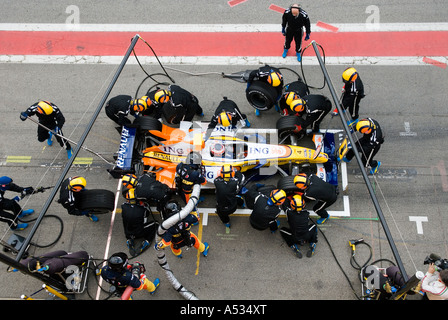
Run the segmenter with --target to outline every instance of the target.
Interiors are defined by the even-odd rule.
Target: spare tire
[[[274,104],[276,103],[277,99],[277,90],[273,87],[267,83],[260,81],[254,81],[249,87],[246,91],[246,97],[251,106],[258,110],[263,111],[271,109]]]
[[[300,139],[304,137],[306,133],[306,129],[302,127],[303,125],[304,120],[301,118],[295,115],[292,115],[288,116],[284,116],[278,119],[276,124],[276,128],[278,131],[278,135],[280,139],[284,138],[286,136],[293,134],[297,136],[299,140]]]
[[[79,195],[77,198],[79,209],[82,211],[89,211],[98,214],[102,214],[110,212],[114,210],[115,196],[112,191],[101,189],[94,189],[90,190],[88,189],[79,193]]]

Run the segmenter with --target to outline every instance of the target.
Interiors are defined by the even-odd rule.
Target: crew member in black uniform
[[[127,246],[134,257],[137,253],[135,246],[135,239],[144,238],[139,249],[139,253],[143,252],[150,244],[155,235],[157,229],[157,225],[153,218],[152,219],[151,211],[147,203],[138,199],[135,194],[135,189],[131,188],[126,191],[125,195],[126,201],[121,206],[122,212],[121,216],[122,216],[124,230]]]
[[[124,252],[119,252],[113,254],[108,260],[106,266],[102,267],[100,271],[101,277],[116,288],[118,294],[122,294],[129,285],[136,290],[145,290],[153,295],[160,284],[160,281],[157,277],[152,283],[144,273],[146,268],[140,263],[135,261],[133,264],[129,264],[128,257]]]
[[[320,216],[320,217],[317,221],[318,224],[323,224],[330,216],[326,210],[331,205],[336,202],[338,195],[338,190],[336,186],[325,181],[316,175],[312,174],[308,175],[304,173],[300,173],[294,177],[294,183],[297,187],[303,194],[305,200],[313,201],[317,201],[313,208],[314,212]]]
[[[193,185],[198,184],[203,185],[207,183],[205,176],[205,170],[202,164],[202,157],[199,152],[192,151],[188,154],[184,163],[179,163],[176,168],[176,175],[175,179],[178,192],[185,202],[188,203],[191,194],[193,190]]]
[[[32,187],[23,188],[15,184],[11,178],[7,176],[2,176],[0,179],[0,221],[7,223],[10,229],[20,231],[25,229],[29,225],[26,223],[18,223],[17,220],[27,215],[34,213],[33,209],[22,210],[22,209],[18,202],[20,199],[20,197],[16,197],[12,199],[5,198],[4,195],[6,191],[10,191],[20,193],[22,197],[26,195],[34,193],[34,188]]]
[[[365,119],[359,120],[356,124],[355,129],[364,135],[356,142],[356,148],[361,154],[361,159],[365,167],[370,166],[370,174],[375,174],[380,166],[382,162],[372,159],[377,153],[380,149],[382,143],[384,143],[384,136],[382,132],[381,128],[378,122],[370,117]],[[346,162],[350,162],[354,156],[354,152],[352,148],[350,148],[346,155],[343,157],[342,161]]]
[[[301,60],[303,29],[304,27],[306,32],[305,41],[309,40],[310,35],[311,31],[310,24],[310,20],[307,12],[300,8],[298,4],[294,4],[289,8],[284,11],[282,18],[282,33],[285,37],[284,50],[282,56],[284,59],[287,55],[287,53],[290,48],[292,40],[294,39],[296,47],[296,55],[299,63]]]
[[[128,95],[119,95],[112,98],[106,103],[105,110],[107,116],[117,124],[121,127],[127,125],[131,125],[132,121],[128,117],[129,114],[133,116],[137,116],[137,113],[143,112],[148,109],[148,104],[151,105],[151,100],[145,96],[139,99],[134,99]]]
[[[171,250],[176,257],[182,258],[182,252],[181,248],[185,246],[195,248],[205,256],[208,256],[209,246],[207,242],[202,243],[200,239],[191,231],[191,226],[199,222],[196,215],[190,213],[183,219],[179,221],[172,226],[163,234],[162,239],[159,243],[155,245],[156,251],[164,248],[170,246]],[[174,200],[169,200],[163,211],[163,219],[166,220],[180,212],[181,208],[178,202]]]
[[[248,127],[251,125],[246,115],[242,113],[235,102],[224,97],[222,101],[219,104],[208,126],[206,134],[203,140],[208,140],[214,128],[219,124],[225,127],[230,126],[236,126],[239,121],[243,126]]]
[[[155,178],[153,174],[146,173],[139,177],[137,182],[135,186],[135,195],[138,199],[143,200],[149,204],[154,203],[158,211],[161,212],[165,205],[168,201],[172,197],[173,193],[169,186],[159,181]]]
[[[158,119],[162,118],[163,112],[163,108],[166,103],[169,102],[171,96],[171,92],[165,89],[157,88],[154,90],[149,89],[146,95],[151,102],[151,108],[146,108],[148,109],[141,113],[144,116],[151,116],[157,119]]]
[[[351,67],[345,70],[342,75],[342,80],[344,84],[342,94],[342,101],[341,103],[344,110],[348,109],[351,119],[347,120],[349,125],[358,121],[359,115],[359,104],[361,100],[365,97],[364,90],[364,86],[359,74],[355,68]],[[333,113],[334,115],[338,115],[337,108]]]
[[[297,100],[293,100],[290,105],[291,110],[299,116],[306,115],[302,126],[304,130],[305,129],[310,128],[312,132],[319,132],[320,128],[320,124],[324,118],[331,110],[332,106],[331,102],[328,98],[323,95],[319,94],[310,94],[300,98],[301,102],[297,105]]]
[[[290,109],[290,105],[293,100],[299,99],[309,94],[309,89],[307,84],[299,77],[298,80],[289,83],[284,86],[284,91],[281,98],[279,102],[279,106],[281,111],[281,114],[285,116],[295,114],[295,112]]]
[[[230,227],[230,219],[229,215],[235,212],[238,206],[244,206],[244,201],[241,195],[239,195],[240,191],[245,179],[244,175],[230,164],[224,164],[221,169],[219,176],[214,181],[216,193],[216,207],[217,213],[221,221],[224,223],[226,227]]]
[[[80,176],[76,176],[67,178],[63,181],[60,187],[60,195],[58,201],[63,207],[67,210],[68,214],[78,216],[86,216],[93,222],[97,222],[99,219],[88,211],[82,211],[79,207],[79,193],[85,190],[86,184],[86,179]]]
[[[199,101],[197,97],[185,89],[177,85],[172,84],[167,89],[170,93],[170,98],[168,102],[173,109],[175,113],[175,117],[170,120],[173,124],[178,124],[182,121],[191,121],[195,115],[204,116],[203,110],[199,104]],[[166,106],[163,107],[166,108]]]
[[[281,206],[286,198],[286,192],[280,189],[276,189],[272,190],[269,196],[262,193],[251,187],[248,192],[250,196],[255,198],[253,209],[249,219],[251,226],[255,229],[260,230],[264,230],[269,228],[271,232],[275,232],[279,226],[279,222],[277,219],[281,211]]]
[[[49,129],[53,131],[57,134],[56,139],[59,143],[61,147],[65,147],[67,154],[68,158],[70,158],[72,154],[72,150],[71,146],[67,140],[63,138],[62,128],[65,123],[65,118],[59,108],[54,104],[48,101],[39,101],[30,106],[26,111],[20,114],[20,118],[23,122],[29,117],[37,114],[38,120],[40,125],[39,125],[37,130],[38,140],[40,142],[47,140],[47,144],[50,146],[52,145],[52,141],[53,133],[47,130]]]
[[[301,195],[295,194],[290,201],[286,200],[285,204],[289,201],[289,207],[287,207],[285,211],[289,227],[283,227],[279,230],[281,235],[289,247],[291,247],[296,254],[298,258],[302,258],[302,254],[299,246],[309,242],[309,248],[307,252],[307,257],[311,257],[314,253],[318,241],[317,238],[317,229],[315,224],[310,221],[309,215],[309,211],[305,210],[305,203]]]

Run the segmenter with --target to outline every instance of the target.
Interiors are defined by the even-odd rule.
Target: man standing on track
[[[306,31],[305,41],[309,40],[310,35],[311,31],[309,17],[306,11],[305,11],[297,4],[293,4],[290,8],[286,9],[282,17],[282,33],[285,37],[284,49],[282,57],[286,59],[287,53],[290,48],[292,40],[294,39],[296,46],[296,53],[298,61],[301,62],[302,56],[301,58],[302,47],[303,27]]]

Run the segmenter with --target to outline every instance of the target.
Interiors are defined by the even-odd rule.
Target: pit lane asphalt
[[[447,111],[441,107],[446,99],[447,80],[442,69],[431,66],[417,67],[397,67],[359,66],[358,69],[367,88],[367,95],[362,104],[360,116],[370,116],[378,120],[386,134],[386,141],[376,158],[383,163],[373,185],[409,276],[417,270],[426,271],[423,260],[431,251],[446,257],[447,251],[446,219],[444,215],[447,199],[445,164],[446,131],[445,127]],[[176,259],[167,251],[167,259],[178,280],[201,299],[300,299],[355,299],[348,282],[336,263],[332,250],[359,294],[360,288],[357,270],[350,265],[351,252],[347,240],[362,238],[373,247],[372,261],[382,258],[394,260],[357,165],[348,164],[349,185],[346,193],[350,199],[350,219],[331,219],[319,228],[329,240],[330,246],[321,234],[314,258],[297,259],[278,234],[251,229],[247,216],[232,216],[232,227],[228,234],[216,215],[210,215],[207,224],[193,230],[211,245],[208,258],[198,257],[195,249],[185,251],[183,260]],[[60,106],[67,120],[64,130],[66,135],[77,142],[98,103],[116,66],[94,65],[14,65],[0,65],[7,80],[0,85],[6,97],[2,103],[5,122],[1,128],[3,140],[1,174],[11,176],[18,185],[54,185],[66,160],[65,152],[55,144],[51,147],[38,143],[36,137],[36,123],[19,121],[19,113],[38,99],[49,99]],[[205,119],[210,116],[223,96],[233,99],[248,116],[254,127],[272,128],[278,116],[273,109],[256,118],[244,97],[245,85],[213,74],[207,76],[193,77],[180,72],[168,71],[178,84],[196,94],[206,114]],[[96,259],[103,259],[111,218],[110,214],[99,216],[100,222],[92,223],[87,218],[68,216],[60,205],[53,202],[47,214],[55,214],[64,219],[64,231],[61,239],[54,247],[43,249],[30,247],[31,255],[60,249],[71,251],[85,250]],[[84,145],[89,148],[110,157],[118,148],[119,136],[112,123],[102,111]],[[86,176],[89,189],[103,188],[115,191],[118,182],[106,173],[107,164],[82,149],[77,157],[93,158],[91,165],[75,165],[68,174]],[[38,281],[19,273],[8,273],[2,268],[0,275],[2,286],[0,296],[5,299],[13,299],[37,291],[41,285]],[[139,291],[134,299],[182,299],[168,283],[162,270],[158,265],[155,252],[152,248],[138,258],[146,267],[149,278],[159,277],[161,281],[159,292],[153,297]],[[126,66],[110,96],[125,93],[133,94],[144,75],[138,66]],[[127,251],[121,219],[118,213],[114,222],[110,252]],[[56,236],[55,224],[45,220],[32,241],[39,244],[50,243]],[[182,66],[182,70],[193,72],[238,72],[247,67]],[[49,193],[44,193],[21,201],[25,208],[34,208],[38,213]],[[317,86],[323,82],[318,66],[310,66],[305,69],[308,84]],[[327,117],[323,123],[322,128],[341,128],[340,119]],[[8,162],[6,157],[15,155],[32,156],[29,163]],[[423,222],[423,234],[418,233],[416,222],[410,220],[415,216],[427,216],[427,222]],[[331,77],[338,80],[344,66],[327,66]],[[362,265],[369,255],[365,248],[358,248],[356,258]],[[405,121],[416,135],[402,135]],[[44,86],[36,74],[51,74]],[[207,196],[207,200],[201,206],[213,207],[213,196]],[[338,201],[331,209],[340,211],[342,202]],[[76,299],[90,299],[85,292]],[[10,232],[3,226],[4,237],[8,238]],[[321,92],[329,96],[328,89],[324,88]],[[155,72],[158,68],[150,66],[148,70]],[[281,226],[286,226],[286,220],[281,218]],[[89,293],[95,295],[97,291],[90,288]],[[333,80],[334,86],[340,86],[339,81]],[[285,73],[286,80],[293,75]],[[16,233],[27,235],[26,230]]]

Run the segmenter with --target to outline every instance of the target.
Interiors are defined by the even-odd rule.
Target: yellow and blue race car
[[[209,123],[203,122],[182,122],[177,129],[160,123],[156,118],[142,117],[136,119],[132,127],[123,127],[122,131],[120,148],[118,154],[115,168],[109,171],[113,176],[117,177],[130,172],[140,175],[149,172],[154,173],[158,181],[167,184],[170,188],[175,188],[175,171],[177,164],[185,161],[187,155],[192,151],[199,151],[202,156],[202,163],[205,169],[207,181],[206,188],[214,188],[213,182],[225,162],[245,173],[254,172],[261,176],[272,176],[279,172],[284,176],[296,173],[304,166],[312,166],[313,172],[325,180],[337,184],[337,168],[334,164],[333,153],[334,148],[331,134],[311,134],[312,146],[299,146],[296,139],[290,138],[290,144],[281,143],[293,136],[294,130],[285,130],[285,128],[269,129],[236,128],[217,126],[207,141],[203,140]],[[327,154],[328,149],[332,154]]]

